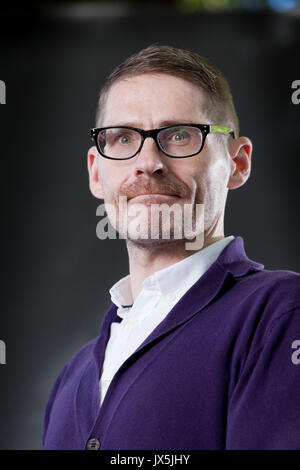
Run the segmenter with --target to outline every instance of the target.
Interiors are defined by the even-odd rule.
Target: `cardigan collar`
[[[133,360],[137,353],[154,341],[165,335],[170,331],[187,321],[194,315],[199,313],[209,303],[214,299],[221,290],[228,290],[233,283],[235,278],[240,278],[252,271],[263,271],[264,265],[248,258],[245,251],[243,237],[237,236],[225,247],[216,260],[204,274],[200,278],[183,296],[163,320],[151,333],[130,357],[122,365],[117,373],[131,361]],[[113,303],[104,316],[100,331],[100,334],[94,348],[94,355],[97,365],[98,378],[102,369],[106,345],[110,334],[110,326],[112,322],[119,322],[122,320],[117,314],[118,306]]]

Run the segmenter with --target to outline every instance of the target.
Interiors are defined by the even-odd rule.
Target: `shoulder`
[[[251,304],[256,306],[263,310],[267,309],[273,312],[274,318],[277,316],[296,308],[300,308],[300,273],[287,270],[271,270],[263,269],[263,270],[249,273],[245,276],[237,280],[236,287],[243,293],[245,300],[249,300]]]
[[[91,366],[93,351],[97,338],[94,338],[79,349],[64,366],[61,370],[52,387],[46,406],[44,415],[42,443],[45,449],[46,438],[51,418],[54,410],[54,415],[55,431],[58,422],[61,422],[60,426],[64,426],[63,416],[72,417],[73,396],[79,385],[85,370]],[[57,420],[57,415],[60,418]]]
[[[263,270],[256,272],[257,278],[265,287],[271,286],[270,287],[276,286],[277,288],[296,287],[299,289],[300,281],[300,273],[294,271],[281,269],[275,270],[263,269]]]
[[[96,343],[99,338],[97,337],[86,343],[75,352],[61,370],[56,380],[54,388],[57,388],[57,385],[61,385],[64,382],[69,379],[69,377],[75,373],[77,377],[81,376],[81,373],[85,370],[92,358],[93,351]]]
[[[51,391],[47,406],[50,407],[55,397],[62,389],[70,387],[76,387],[79,383],[84,373],[89,370],[89,376],[91,376],[95,373],[97,366],[96,354],[99,356],[95,351],[102,345],[102,337],[101,332],[104,324],[110,321],[110,317],[114,312],[116,308],[114,304],[113,304],[103,317],[99,335],[87,342],[76,351],[60,371],[56,379]]]
[[[98,338],[94,338],[77,350],[65,365],[61,368],[55,381],[52,387],[50,395],[47,402],[46,411],[51,407],[54,400],[56,396],[64,387],[68,387],[70,383],[74,385],[80,382],[82,375],[87,368],[91,363],[93,355],[93,350],[95,345]]]
[[[249,272],[240,276],[233,276],[227,286],[217,298],[215,304],[216,311],[226,312],[224,328],[229,329],[231,337],[235,339],[237,349],[244,358],[262,349],[269,342],[280,342],[288,331],[291,332],[294,328],[298,329],[300,318],[300,273],[286,270],[272,270],[262,269]],[[296,331],[299,337],[300,332]]]
[[[243,317],[240,331],[248,336],[248,343],[251,353],[256,353],[264,348],[269,348],[273,350],[280,348],[283,343],[289,352],[294,339],[300,339],[300,274],[289,270],[264,270],[250,274],[239,281],[243,288],[244,298],[241,302],[241,309],[243,313]]]
[[[70,390],[75,390],[79,383],[84,372],[91,363],[94,346],[98,338],[94,338],[80,348],[69,360],[60,371],[53,385],[49,396],[46,405],[44,417],[43,432],[43,446],[44,444],[52,409],[57,397],[67,394],[68,400],[66,401],[62,400],[63,406],[66,407],[66,403],[71,403],[68,394]]]

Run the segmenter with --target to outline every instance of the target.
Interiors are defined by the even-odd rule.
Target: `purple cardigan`
[[[63,368],[54,385],[46,407],[43,436],[43,449],[108,449],[112,450],[139,449],[169,450],[216,449],[300,449],[300,273],[284,270],[265,270],[263,265],[249,259],[245,253],[243,237],[238,236],[227,245],[216,260],[205,273],[186,293],[163,320],[115,373],[100,409],[99,400],[99,379],[111,322],[121,322],[113,303],[103,318],[99,336],[81,348]]]

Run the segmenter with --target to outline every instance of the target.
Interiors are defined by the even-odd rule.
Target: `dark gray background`
[[[0,134],[2,209],[2,253],[1,272],[2,302],[0,338],[7,343],[7,365],[0,365],[0,449],[40,449],[44,408],[54,381],[66,361],[85,343],[98,334],[102,318],[110,304],[109,287],[128,272],[126,247],[123,240],[97,240],[96,235],[96,209],[99,203],[89,192],[86,162],[86,156],[90,143],[88,129],[94,126],[94,115],[98,93],[105,76],[126,57],[155,42],[192,50],[210,59],[228,76],[240,120],[241,134],[250,137],[254,146],[251,177],[242,188],[229,192],[225,217],[225,235],[243,235],[248,256],[272,269],[300,270],[299,227],[299,209],[300,107],[291,103],[291,82],[299,78],[300,18],[265,11],[248,13],[238,12],[223,14],[202,13],[182,14],[170,7],[162,10],[154,6],[145,10],[107,9],[92,19],[80,13],[69,17],[67,9],[58,16],[33,11],[4,13],[1,19],[0,44],[0,78],[7,83],[7,104],[0,106]]]

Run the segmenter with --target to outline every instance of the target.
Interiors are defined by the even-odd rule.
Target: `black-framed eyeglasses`
[[[139,153],[146,138],[150,137],[154,139],[158,148],[166,155],[173,158],[184,158],[191,157],[200,153],[204,146],[206,137],[210,133],[231,134],[234,138],[234,130],[230,127],[214,125],[186,123],[182,124],[171,125],[157,129],[145,130],[128,126],[113,126],[90,129],[90,135],[92,140],[95,144],[99,153],[106,158],[114,160],[126,160],[132,158]]]

